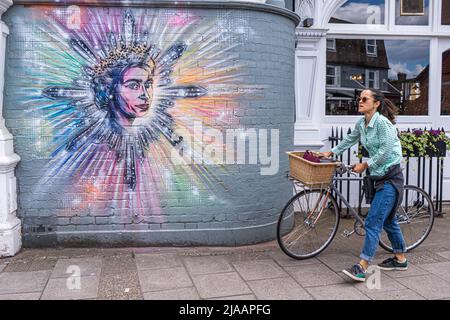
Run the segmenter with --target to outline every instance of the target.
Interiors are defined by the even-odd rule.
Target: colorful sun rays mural
[[[239,122],[234,115],[239,109],[239,98],[246,85],[239,80],[244,67],[237,64],[233,49],[240,41],[232,41],[224,32],[219,32],[220,21],[204,23],[201,18],[185,11],[177,14],[177,10],[75,7],[75,14],[61,7],[33,7],[33,20],[32,41],[40,45],[33,49],[33,57],[17,91],[35,131],[36,140],[32,142],[36,152],[49,160],[36,187],[42,195],[56,192],[61,194],[64,209],[58,215],[75,215],[78,211],[89,210],[93,214],[107,210],[117,210],[133,216],[152,215],[158,222],[164,222],[164,206],[196,205],[204,201],[220,202],[221,184],[216,170],[226,171],[226,167],[213,158],[195,162],[190,161],[205,143],[203,133],[195,130],[195,124],[200,122],[204,129],[224,130],[239,127]],[[217,140],[214,147],[223,150],[227,147]],[[213,171],[204,163],[215,166]]]

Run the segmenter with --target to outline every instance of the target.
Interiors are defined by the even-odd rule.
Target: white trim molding
[[[21,246],[21,221],[16,217],[17,205],[17,200],[16,179],[14,173],[15,167],[20,160],[20,157],[14,153],[13,146],[13,137],[6,127],[3,115],[3,92],[5,77],[6,39],[9,32],[8,28],[4,22],[0,20],[0,196],[0,257],[14,256],[20,250]],[[11,0],[0,0],[0,16],[13,4]]]
[[[296,76],[295,80],[296,112],[294,140],[294,145],[303,149],[310,149],[317,150],[324,146],[320,138],[319,116],[315,109],[321,106],[324,102],[322,98],[325,94],[325,86],[320,85],[325,83],[326,65],[325,56],[321,53],[326,51],[326,38],[327,30],[323,29],[296,29],[296,49],[295,60]]]

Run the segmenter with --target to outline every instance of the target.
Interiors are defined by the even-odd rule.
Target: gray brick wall
[[[156,215],[149,206],[142,208],[145,214],[136,216],[133,208],[122,208],[117,204],[127,199],[92,199],[88,191],[71,185],[70,179],[62,177],[55,178],[48,182],[42,181],[43,169],[52,159],[49,150],[41,150],[33,144],[33,136],[39,130],[42,139],[48,142],[55,137],[44,127],[40,128],[39,116],[31,112],[34,106],[21,99],[20,93],[33,88],[24,87],[24,78],[33,75],[29,62],[33,57],[33,49],[40,46],[31,36],[22,33],[37,27],[37,13],[40,9],[15,5],[2,17],[11,30],[7,42],[7,52],[4,113],[8,129],[13,133],[15,151],[22,159],[17,168],[19,215],[23,222],[24,246],[85,245],[115,246],[120,245],[239,245],[270,240],[275,237],[275,225],[279,213],[291,194],[290,184],[284,177],[288,164],[285,152],[292,149],[293,142],[294,106],[294,21],[276,14],[246,10],[208,10],[197,9],[188,11],[199,17],[199,25],[213,22],[225,14],[242,19],[250,31],[244,36],[237,34],[230,41],[236,41],[238,45],[231,50],[237,57],[234,64],[242,66],[240,80],[241,84],[264,88],[259,94],[242,94],[237,101],[239,107],[234,114],[241,128],[279,129],[279,170],[274,176],[260,176],[261,165],[226,165],[226,173],[218,166],[206,166],[208,171],[216,173],[217,179],[210,188],[217,191],[214,199],[185,199],[185,193],[173,191],[160,197],[161,215]],[[82,203],[87,198],[96,204]],[[167,14],[174,14],[173,9],[167,9]],[[107,196],[114,197],[113,191]],[[152,9],[157,13],[162,9]]]

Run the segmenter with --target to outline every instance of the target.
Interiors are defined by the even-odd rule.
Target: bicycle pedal
[[[343,234],[340,234],[344,237],[348,238],[349,237],[356,232],[355,231],[355,230],[350,231],[346,229],[341,233]]]

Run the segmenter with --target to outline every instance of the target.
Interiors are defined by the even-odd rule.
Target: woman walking
[[[343,272],[352,279],[358,281],[365,281],[367,270],[374,257],[380,238],[382,230],[386,231],[393,248],[394,256],[380,263],[378,267],[384,270],[407,270],[406,245],[399,225],[395,217],[395,213],[402,199],[404,178],[400,165],[402,158],[402,149],[395,126],[396,106],[378,90],[372,89],[363,90],[358,100],[359,112],[363,113],[364,117],[357,121],[354,131],[349,134],[330,152],[322,153],[326,157],[341,154],[359,141],[369,154],[369,161],[354,165],[353,172],[360,173],[367,169],[375,184],[375,193],[365,223],[365,239],[359,262]]]

